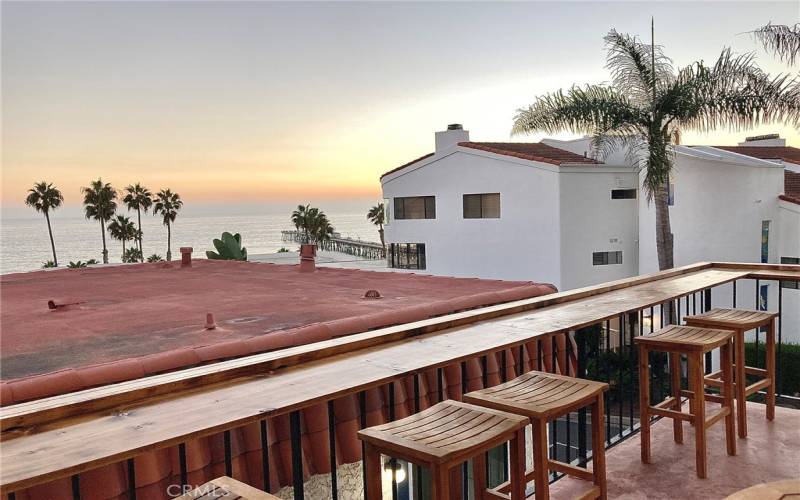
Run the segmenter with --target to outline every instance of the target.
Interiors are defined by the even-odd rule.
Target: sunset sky
[[[794,24],[800,17],[800,2],[682,3],[322,3],[190,2],[24,3],[2,2],[2,206],[19,207],[30,184],[43,178],[60,186],[70,205],[79,203],[79,187],[99,176],[119,187],[139,180],[153,189],[170,186],[190,202],[244,202],[380,198],[379,173],[433,150],[433,133],[453,122],[463,123],[474,140],[508,140],[515,110],[532,102],[537,95],[566,86],[608,80],[601,37],[610,29],[649,36],[650,16],[655,16],[657,40],[680,67],[698,59],[713,60],[726,45],[740,52],[755,51],[761,66],[774,74],[787,68],[762,50],[746,32],[767,23]],[[733,144],[754,133],[780,132],[792,145],[800,146],[799,131],[775,125],[752,131],[685,134],[684,143]],[[540,140],[539,136],[512,140]]]

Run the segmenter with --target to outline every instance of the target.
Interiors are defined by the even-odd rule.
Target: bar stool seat
[[[581,498],[606,498],[604,409],[603,394],[609,384],[543,372],[531,371],[503,384],[465,394],[463,398],[465,402],[521,415],[530,419],[533,429],[533,446],[534,468],[526,472],[526,481],[535,480],[535,499],[540,500],[549,498],[548,473],[552,470],[593,482],[594,487]],[[593,455],[593,470],[591,471],[548,458],[547,422],[587,406],[591,406]],[[499,493],[504,492],[507,486],[503,484],[494,489]]]
[[[672,325],[655,332],[634,338],[634,342],[639,346],[639,355],[641,460],[645,463],[651,463],[650,442],[650,417],[656,415],[673,419],[674,440],[679,444],[683,441],[682,420],[688,420],[695,428],[696,470],[699,478],[707,478],[706,429],[723,418],[725,422],[727,451],[729,455],[736,455],[736,445],[734,421],[732,371],[733,331],[727,330]],[[651,351],[668,352],[670,357],[672,396],[654,406],[650,401],[650,374],[649,355]],[[722,369],[721,396],[705,393],[704,354],[717,348],[721,350],[720,364]],[[689,391],[681,390],[680,354],[686,354],[688,362]],[[706,400],[720,403],[722,407],[718,412],[706,417]],[[681,396],[686,396],[690,399],[689,414],[682,412]]]
[[[381,499],[382,483],[380,454],[384,454],[430,468],[432,473],[432,498],[438,500],[450,500],[449,483],[451,469],[469,459],[474,459],[474,476],[476,491],[485,490],[485,453],[495,447],[506,442],[511,442],[511,500],[520,500],[524,499],[524,428],[528,422],[526,418],[513,414],[450,400],[446,400],[406,418],[359,431],[358,436],[366,445],[367,499]]]
[[[734,358],[733,362],[734,378],[734,393],[736,398],[738,435],[741,439],[747,437],[746,397],[763,389],[768,389],[766,392],[767,420],[774,420],[776,399],[775,394],[775,321],[778,315],[774,312],[720,308],[715,308],[705,313],[685,317],[685,323],[689,326],[716,328],[734,331]],[[745,366],[745,332],[766,325],[766,369]],[[719,386],[720,370],[705,377],[708,384]],[[761,379],[747,387],[746,374],[757,376]]]

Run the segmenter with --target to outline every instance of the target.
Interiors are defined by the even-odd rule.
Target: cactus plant
[[[241,245],[241,237],[239,233],[233,234],[223,231],[221,239],[214,239],[213,242],[217,252],[207,251],[206,255],[208,259],[223,260],[236,260],[247,261],[247,249]]]

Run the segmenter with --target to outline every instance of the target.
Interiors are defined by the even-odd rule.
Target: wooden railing
[[[241,358],[0,408],[2,434],[0,488],[8,494],[61,478],[71,478],[72,489],[79,497],[81,474],[109,464],[126,462],[129,494],[135,496],[135,457],[148,451],[177,446],[180,459],[180,484],[187,484],[185,442],[208,436],[224,433],[225,471],[232,473],[230,431],[249,424],[260,425],[264,472],[262,488],[275,491],[279,485],[270,484],[266,421],[289,414],[292,464],[282,464],[291,469],[294,498],[303,498],[304,481],[301,438],[302,412],[327,404],[332,498],[337,498],[336,471],[337,442],[333,401],[348,397],[357,398],[359,427],[367,425],[366,393],[378,389],[389,403],[388,419],[395,418],[396,390],[410,386],[412,412],[425,405],[419,389],[421,379],[429,378],[432,399],[457,398],[474,384],[467,377],[470,366],[477,365],[480,375],[477,386],[491,385],[490,359],[499,364],[496,383],[529,369],[542,369],[574,376],[607,378],[612,384],[607,407],[607,446],[626,437],[638,428],[634,416],[635,388],[626,374],[587,368],[587,348],[631,355],[632,337],[653,327],[665,304],[680,317],[719,304],[712,300],[712,288],[735,288],[738,280],[800,280],[800,266],[726,263],[704,263],[555,294],[466,311],[298,347]],[[569,420],[552,428],[556,444],[551,452],[566,461],[585,462],[591,455],[577,414],[577,432]],[[445,369],[459,375],[462,383],[445,382]],[[566,452],[560,450],[558,432],[566,433]],[[778,312],[783,310],[782,290],[779,286]],[[571,438],[576,438],[577,456],[573,456]],[[738,305],[745,306],[740,294]]]

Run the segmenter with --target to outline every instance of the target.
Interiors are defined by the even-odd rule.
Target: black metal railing
[[[479,357],[480,383],[483,387],[491,386],[489,356],[494,356],[499,365],[499,380],[506,381],[530,369],[553,372],[607,382],[611,388],[605,395],[606,449],[614,446],[638,433],[638,352],[633,343],[634,336],[652,332],[670,323],[681,323],[685,316],[709,310],[714,306],[751,308],[742,298],[740,280],[680,296],[667,303],[625,312],[612,319],[603,319],[579,330],[560,332],[549,337],[549,342],[533,341]],[[592,442],[587,409],[581,409],[551,422],[549,430],[550,458],[582,466],[591,460],[593,448],[600,444]],[[427,472],[392,458],[387,464],[392,500],[421,499],[426,497]],[[293,499],[304,500],[307,479],[304,473],[302,409],[289,413],[289,425]],[[333,399],[326,402],[327,413],[330,480],[326,495],[335,500],[362,495],[364,490],[343,492],[343,488],[352,487],[352,482],[345,485],[338,479],[337,430],[338,421]],[[671,390],[671,368],[666,355],[651,352],[651,399],[661,401]],[[460,370],[460,391],[451,391],[445,382],[444,367],[433,369],[435,389],[428,392],[434,400],[457,399],[469,389],[467,360],[455,363]],[[784,289],[777,280],[777,305],[771,309],[778,313],[776,346],[778,358],[776,392],[781,400],[799,402],[799,398],[782,393],[781,372],[782,361]],[[277,489],[271,481],[270,458],[273,451],[268,438],[269,419],[259,421],[262,484],[256,485],[269,492]],[[499,483],[507,479],[507,450],[501,446],[493,455],[499,459],[489,461],[488,477]],[[190,487],[185,443],[177,446],[180,488],[172,491],[181,493]],[[422,409],[421,377],[427,377],[426,371],[411,374],[412,400],[408,406],[416,413]],[[388,421],[396,419],[397,380],[380,388],[388,405]],[[235,478],[232,453],[231,430],[223,431],[224,469],[226,474]],[[470,498],[471,468],[467,463],[457,473],[460,478],[458,492],[465,498]],[[356,393],[359,429],[367,428],[367,391]],[[126,461],[128,497],[135,500],[137,490],[134,458]],[[755,280],[754,308],[767,308],[761,285],[767,280]],[[80,475],[72,475],[71,481],[72,497],[79,500],[81,493]],[[757,356],[763,354],[760,331],[753,333]],[[709,356],[705,368],[710,371],[713,361]],[[550,480],[556,481],[562,475],[553,473]],[[533,344],[537,352],[530,352]],[[680,375],[684,378],[685,366]]]

